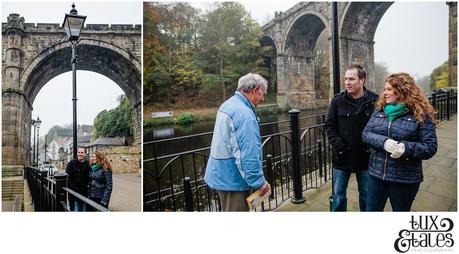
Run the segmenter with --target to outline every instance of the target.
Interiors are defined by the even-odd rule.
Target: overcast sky
[[[419,77],[429,75],[434,68],[448,59],[448,6],[443,2],[399,2],[392,5],[382,18],[375,35],[375,62],[385,62],[391,72],[405,71]],[[33,119],[39,115],[43,122],[41,133],[46,133],[51,126],[72,124],[71,77],[71,71],[53,78],[39,93],[34,103]],[[78,71],[78,124],[93,124],[93,120],[97,113],[104,109],[110,109],[116,107],[116,98],[123,92],[116,84],[104,76],[91,72]],[[142,7],[141,2],[83,2],[75,1],[76,7],[80,15],[87,15],[86,24],[142,24]],[[62,23],[65,14],[70,11],[72,2],[58,1],[60,2],[2,2],[2,22],[5,22],[9,13],[17,13],[24,17],[26,23]],[[273,17],[275,11],[285,11],[294,5],[297,1],[240,1],[259,23],[265,23],[268,17]],[[205,9],[211,6],[210,2],[193,2],[193,6]]]
[[[419,77],[430,75],[433,69],[445,62],[448,58],[448,25],[449,9],[445,2],[397,2],[390,7],[382,18],[377,28],[374,40],[375,58],[375,62],[384,62],[389,68],[389,72],[397,72],[404,71]]]
[[[72,80],[71,71],[55,77],[51,80],[41,89],[36,98],[33,105],[34,109],[32,113],[32,118],[36,119],[38,115],[42,121],[42,126],[40,130],[40,136],[44,136],[53,125],[71,125],[73,120],[72,87]],[[95,117],[99,112],[105,109],[111,109],[117,106],[117,97],[124,93],[119,86],[108,78],[95,72],[83,71],[77,71],[77,120],[78,124],[87,124],[92,125]],[[142,24],[142,4],[139,2],[95,2],[97,3],[75,1],[76,9],[78,10],[78,14],[88,16],[84,24]],[[71,10],[72,1],[62,1],[58,2],[2,2],[2,22],[6,22],[7,16],[11,13],[17,13],[24,17],[26,23],[57,23],[62,24],[65,14]]]

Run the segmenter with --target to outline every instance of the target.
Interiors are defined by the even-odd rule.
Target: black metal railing
[[[283,129],[285,130],[262,136],[263,158],[263,170],[267,181],[271,184],[272,192],[270,199],[264,202],[259,209],[264,211],[276,208],[285,201],[293,197],[295,201],[302,201],[302,192],[308,189],[321,187],[329,180],[330,172],[329,159],[330,149],[327,144],[324,128],[325,114],[321,114],[300,118],[299,111],[291,111],[289,120],[261,124],[261,127],[269,127],[276,126],[276,130]],[[221,208],[217,193],[205,184],[203,177],[210,150],[210,147],[206,147],[157,157],[155,151],[172,141],[177,142],[192,142],[193,138],[211,135],[212,131],[200,134],[167,139],[143,143],[145,147],[153,150],[153,157],[144,159],[144,211],[220,211]],[[290,124],[283,128],[278,126]],[[298,127],[292,131],[292,126]],[[292,143],[291,140],[298,140]]]
[[[24,176],[27,181],[31,195],[35,211],[69,211],[68,198],[69,197],[73,198],[73,200],[78,200],[85,203],[87,207],[91,207],[96,211],[109,211],[108,209],[85,197],[67,187],[67,181],[68,175],[62,172],[50,175],[46,172],[40,172],[38,168],[29,166],[25,166],[24,169]]]
[[[437,114],[436,117],[438,121],[450,120],[451,117],[457,114],[457,90],[453,89],[438,89],[440,90],[435,90],[429,98],[430,102],[436,110]]]
[[[290,199],[294,202],[304,202],[303,192],[309,189],[321,187],[332,178],[331,157],[331,147],[326,137],[324,124],[326,114],[321,114],[300,118],[298,110],[290,110],[290,120],[261,124],[260,127],[273,126],[279,129],[283,125],[290,124],[286,129],[262,136],[263,160],[263,170],[267,181],[271,184],[272,192],[270,198],[261,205],[260,210],[265,211],[277,208],[285,201]],[[217,193],[205,184],[203,177],[210,150],[210,146],[167,155],[157,156],[156,151],[170,142],[193,142],[193,138],[210,136],[212,132],[198,134],[147,142],[144,143],[144,155],[146,148],[153,150],[153,156],[144,159],[144,211],[220,211],[221,208]],[[437,120],[442,121],[450,118],[457,113],[457,90],[442,90],[433,92],[429,100],[436,110]],[[315,119],[311,125],[310,119]]]

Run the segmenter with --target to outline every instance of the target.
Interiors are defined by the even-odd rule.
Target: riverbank
[[[143,124],[144,128],[149,127],[168,125],[172,125],[174,124],[179,125],[184,122],[189,123],[195,123],[200,122],[211,121],[215,120],[216,114],[218,110],[218,107],[214,107],[210,108],[192,108],[186,109],[168,110],[172,111],[174,116],[172,117],[152,118],[153,109],[145,109],[144,114],[144,119]],[[277,104],[262,104],[256,108],[257,114],[261,116],[271,114],[276,114],[281,111],[277,106]],[[190,114],[191,112],[191,120],[190,118]]]

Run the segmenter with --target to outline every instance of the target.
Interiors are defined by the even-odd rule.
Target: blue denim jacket
[[[371,154],[369,164],[369,173],[373,176],[387,181],[403,183],[417,183],[423,181],[422,165],[422,161],[430,158],[435,155],[437,148],[436,126],[428,116],[423,123],[418,123],[411,112],[406,112],[394,119],[390,124],[387,115],[381,110],[375,110],[370,119],[362,134],[363,141],[369,145]],[[384,150],[384,142],[390,138],[405,144],[405,151],[401,157],[397,159],[391,158],[389,153]]]
[[[261,140],[258,121],[253,107],[248,99],[237,90],[235,94],[221,105],[217,113],[216,121],[213,134],[210,154],[206,169],[204,180],[212,189],[224,191],[245,191],[262,187],[265,181],[262,169],[262,153]]]

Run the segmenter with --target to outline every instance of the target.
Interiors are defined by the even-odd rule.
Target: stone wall
[[[264,34],[273,40],[277,50],[277,77],[278,89],[277,102],[279,108],[305,108],[319,106],[326,104],[328,98],[321,98],[320,103],[317,99],[316,89],[320,84],[315,84],[313,71],[314,65],[313,61],[291,61],[291,59],[299,56],[299,52],[305,53],[304,57],[311,58],[317,43],[317,39],[323,32],[331,39],[331,4],[326,2],[301,2],[284,12],[276,12],[273,20],[262,27]],[[374,73],[374,34],[381,18],[392,3],[388,2],[340,2],[338,6],[340,61],[340,72],[341,88],[344,89],[344,77],[345,69],[349,64],[358,63],[362,65],[368,73]],[[374,75],[368,75],[366,86],[374,91],[380,89],[381,84],[374,84]],[[331,52],[331,42],[329,45],[329,52]],[[330,88],[330,99],[333,92]],[[333,72],[330,68],[331,76]],[[332,63],[329,67],[333,68]]]
[[[449,82],[448,87],[457,87],[457,2],[448,2],[449,8],[449,55],[448,66],[449,78]]]
[[[136,173],[140,174],[141,152],[141,146],[121,146],[119,147],[114,147],[101,151],[105,153],[108,159],[112,165],[112,169],[114,174],[130,173]]]

